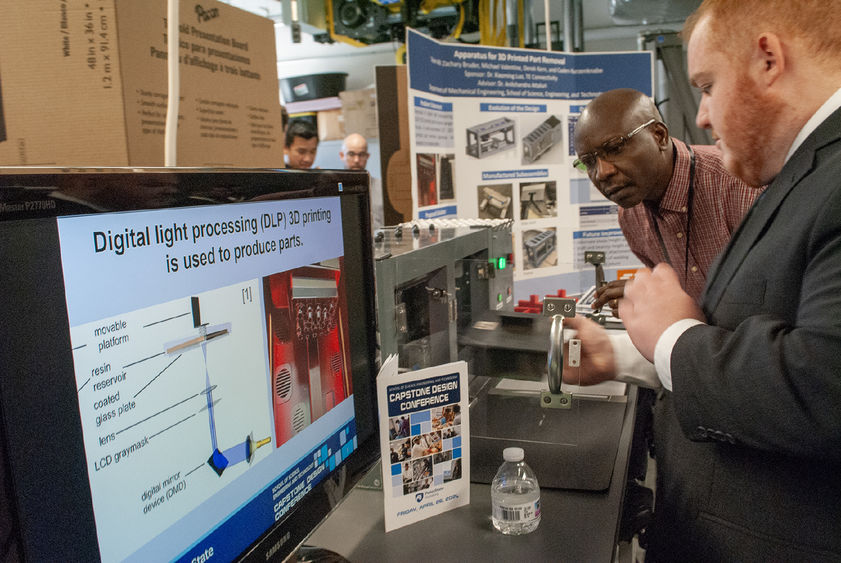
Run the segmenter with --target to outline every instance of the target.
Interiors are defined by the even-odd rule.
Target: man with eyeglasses
[[[768,185],[714,265],[700,304],[680,288],[677,273],[666,264],[640,271],[628,285],[618,307],[625,327],[638,351],[651,362],[664,389],[655,412],[658,474],[655,524],[646,553],[646,561],[841,561],[841,414],[841,153],[841,0],[704,0],[683,27],[690,82],[702,92],[695,123],[716,131],[726,168],[752,185]],[[610,368],[612,349],[581,340],[581,379],[594,384],[610,372],[587,373],[587,356]]]
[[[574,134],[574,147],[578,156],[573,166],[586,172],[593,183],[604,196],[619,206],[619,222],[630,248],[645,266],[651,267],[666,261],[678,272],[682,287],[697,300],[700,296],[710,264],[724,247],[761,190],[751,187],[726,171],[722,163],[720,151],[713,146],[689,146],[671,137],[653,101],[643,93],[632,89],[616,89],[604,93],[590,102],[579,117]],[[598,290],[594,309],[609,304],[614,308],[622,293],[624,281],[616,281]]]
[[[363,136],[357,133],[352,133],[345,138],[339,154],[341,159],[344,163],[346,169],[355,170],[365,170],[367,162],[369,157],[367,141]]]
[[[714,146],[689,146],[671,137],[652,99],[632,88],[607,91],[591,101],[583,111],[575,127],[574,147],[578,156],[573,166],[586,173],[600,192],[619,207],[619,222],[630,248],[642,263],[649,268],[663,262],[670,264],[678,274],[681,285],[694,299],[699,301],[711,263],[727,243],[761,190],[749,186],[725,170],[720,153]],[[616,378],[645,387],[660,387],[647,361],[635,350],[626,335],[609,335],[601,327],[583,317],[566,321],[569,328],[578,330],[582,343],[609,342],[615,356]],[[655,393],[647,389],[639,389],[637,435],[650,436]],[[598,309],[607,304],[617,313],[619,299],[623,296],[625,280],[617,280],[597,289],[593,308]],[[647,461],[645,439],[635,441],[629,476],[640,479],[645,476]]]
[[[344,164],[346,169],[353,170],[365,170],[369,156],[367,141],[363,136],[357,133],[352,133],[344,139],[339,155]],[[382,190],[379,178],[370,177],[370,194],[371,216],[372,229],[376,229],[382,226],[384,213]]]

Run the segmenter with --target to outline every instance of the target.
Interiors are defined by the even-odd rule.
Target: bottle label
[[[540,517],[540,500],[528,503],[510,506],[500,506],[498,505],[493,507],[493,517],[500,521],[509,522],[527,522],[532,521]]]

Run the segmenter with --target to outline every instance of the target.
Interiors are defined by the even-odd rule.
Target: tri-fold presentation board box
[[[341,100],[345,132],[348,134],[353,133],[359,133],[367,139],[374,139],[379,137],[377,109],[377,94],[375,88],[364,88],[366,89],[345,91],[338,93]]]
[[[167,107],[167,1],[161,0],[0,0],[0,165],[117,166],[160,166],[164,164],[164,135]],[[273,21],[213,0],[181,1],[179,15],[180,102],[176,165],[186,166],[283,167],[283,142]]]

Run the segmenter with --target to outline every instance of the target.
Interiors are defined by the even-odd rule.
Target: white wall
[[[292,43],[290,28],[277,24],[275,28],[278,59],[278,76],[281,78],[320,73],[335,72],[348,72],[346,88],[350,90],[361,89],[374,84],[374,66],[379,65],[393,65],[396,61],[396,52],[400,45],[387,43],[361,47],[357,47],[343,43],[323,44],[315,42],[309,34],[303,32],[301,43]]]

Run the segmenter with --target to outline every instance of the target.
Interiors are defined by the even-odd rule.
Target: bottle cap
[[[512,462],[518,462],[524,460],[524,449],[517,447],[509,447],[504,449],[503,453],[503,457],[505,461]]]

